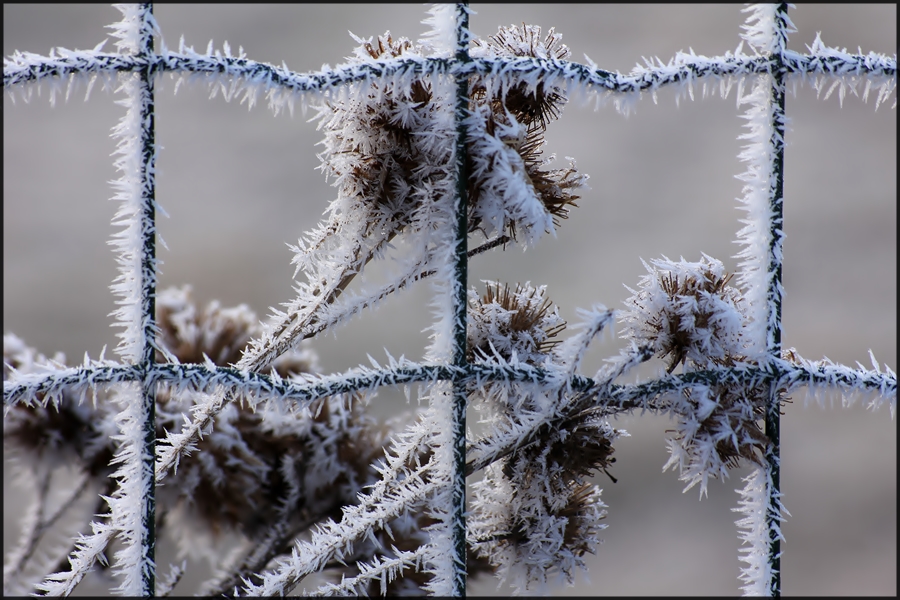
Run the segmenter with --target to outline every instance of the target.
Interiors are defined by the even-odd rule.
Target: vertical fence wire
[[[466,121],[469,103],[467,74],[457,74],[456,79],[456,96],[455,117],[457,128],[456,151],[456,165],[457,189],[456,213],[457,221],[455,259],[454,316],[453,366],[460,369],[453,383],[454,444],[453,503],[453,545],[455,549],[454,592],[457,596],[466,596],[466,530],[465,511],[466,489],[465,473],[466,467],[466,413],[467,395],[464,377],[467,370],[467,289],[468,285],[467,254],[468,223]],[[456,8],[456,39],[455,62],[458,67],[470,61],[468,50],[468,7],[466,3],[457,3]]]
[[[778,360],[781,356],[781,320],[783,292],[782,283],[783,237],[784,146],[785,130],[785,76],[784,53],[786,49],[788,22],[787,16],[788,4],[782,3],[775,8],[771,62],[771,98],[772,136],[770,142],[770,151],[773,158],[770,175],[769,208],[768,288],[767,293],[767,351],[769,360]],[[769,561],[771,569],[769,592],[774,597],[781,597],[781,535],[780,446],[780,409],[781,397],[775,381],[770,384],[769,402],[766,408],[766,433],[770,443],[766,455],[769,478],[766,524],[769,537]]]
[[[141,201],[142,205],[141,224],[141,306],[143,347],[138,367],[142,375],[142,413],[144,430],[143,467],[142,478],[145,482],[142,512],[141,543],[143,555],[141,581],[143,595],[155,596],[155,552],[156,542],[155,519],[155,466],[156,460],[155,385],[152,380],[155,357],[155,338],[156,334],[155,305],[157,275],[156,271],[155,176],[155,110],[153,58],[154,52],[152,3],[141,4],[140,17],[140,33],[138,57],[147,63],[139,72],[141,103],[141,138],[140,142],[141,162]]]

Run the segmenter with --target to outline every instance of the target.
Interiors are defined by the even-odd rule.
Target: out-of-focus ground
[[[592,185],[557,234],[526,253],[514,248],[472,260],[470,278],[544,283],[566,319],[573,323],[576,309],[600,302],[618,308],[644,272],[640,259],[715,256],[734,271],[741,188],[738,136],[745,131],[735,96],[699,98],[693,101],[663,90],[656,104],[647,96],[628,119],[612,108],[570,105],[548,131],[547,153],[574,157]],[[183,85],[173,97],[174,82],[164,77],[157,98],[158,200],[172,218],[160,220],[165,243],[160,287],[190,283],[199,302],[247,303],[263,318],[268,308],[292,298],[290,254],[286,246],[315,224],[335,192],[316,169],[321,133],[298,112],[294,117],[209,98],[205,84]],[[808,85],[799,85],[787,99],[789,122],[785,168],[784,344],[808,358],[868,364],[868,350],[893,369],[897,364],[897,277],[896,110],[854,97],[819,99]],[[51,108],[45,94],[27,104],[4,97],[3,327],[49,355],[62,350],[72,362],[117,344],[108,314],[116,308],[108,288],[117,271],[108,243],[115,206],[108,181],[117,177],[110,155],[116,147],[108,134],[124,112],[98,85],[87,103],[82,94]],[[792,515],[784,525],[783,592],[792,595],[896,595],[896,424],[887,409],[805,407],[801,392],[786,409],[782,423],[783,499]],[[660,473],[667,456],[663,436],[670,423],[664,418],[634,414],[617,422],[633,435],[617,443],[616,484],[598,477],[609,512],[603,544],[589,560],[589,579],[555,593],[590,595],[730,595],[739,591],[735,505],[744,469],[710,486],[709,497],[698,502],[696,488],[685,494],[675,472]],[[250,58],[304,72],[343,62],[355,44],[346,31],[365,37],[385,32],[414,39],[423,33],[424,8],[416,5],[257,5],[159,5],[155,11],[169,48],[177,48],[179,36],[202,52],[210,39],[243,48]],[[495,33],[498,26],[524,22],[555,27],[580,63],[585,53],[602,68],[627,72],[643,57],[671,58],[679,49],[715,57],[736,48],[745,15],[734,5],[475,5],[470,27],[481,37]],[[386,354],[419,358],[426,341],[428,286],[420,286],[314,343],[326,371],[340,371]],[[4,5],[4,56],[16,50],[47,54],[52,46],[88,49],[110,34],[102,27],[119,19],[117,10],[99,5]],[[789,14],[800,31],[790,37],[789,47],[802,52],[820,30],[826,45],[896,54],[896,5],[800,5]],[[4,551],[9,551],[28,495],[4,475]],[[406,409],[402,394],[386,389],[372,408],[387,416]],[[584,372],[589,375],[619,346],[610,335],[594,347]],[[470,594],[509,593],[492,582],[471,581]],[[87,581],[78,593],[98,590]]]

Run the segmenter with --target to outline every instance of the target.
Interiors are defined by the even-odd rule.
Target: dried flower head
[[[252,539],[264,534],[279,520],[293,513],[294,519],[327,514],[356,499],[356,491],[373,477],[370,467],[384,441],[376,425],[363,414],[357,397],[335,396],[319,400],[304,411],[254,411],[243,404],[230,404],[218,414],[213,431],[198,442],[198,452],[184,461],[160,492],[160,498],[176,520],[206,524],[212,533],[238,531]],[[157,300],[160,341],[165,351],[181,362],[201,362],[205,354],[221,367],[238,361],[247,342],[260,334],[261,326],[255,314],[245,305],[224,309],[215,301],[200,309],[193,301],[190,286],[162,291]],[[177,393],[165,384],[157,392],[157,435],[179,431],[199,396],[191,391]],[[285,353],[270,368],[286,378],[317,370],[316,355],[308,347]],[[183,528],[182,547],[192,547],[197,526]]]
[[[166,523],[181,522],[183,526],[169,528],[186,551],[210,554],[216,546],[205,547],[204,531],[214,535],[232,530],[255,540],[270,531],[277,522],[309,524],[336,512],[342,505],[355,503],[358,490],[375,480],[371,465],[387,441],[380,427],[363,413],[358,398],[346,394],[321,399],[303,411],[253,411],[245,404],[230,404],[217,415],[214,430],[197,443],[197,452],[183,459],[179,467],[158,490],[159,515],[167,514]],[[103,486],[112,470],[110,463],[116,450],[113,439],[118,433],[113,402],[100,402],[93,406],[64,391],[58,404],[45,407],[19,404],[10,408],[4,420],[4,447],[33,461],[50,461],[51,468],[57,464],[75,464]],[[249,307],[223,308],[215,301],[202,308],[194,304],[189,287],[160,291],[157,300],[160,351],[156,359],[168,356],[183,362],[202,362],[207,355],[220,367],[239,360],[242,345],[259,333],[260,323]],[[156,395],[157,438],[180,430],[202,393],[159,384]],[[7,366],[25,372],[41,369],[48,361],[13,335],[4,335],[4,359]],[[317,365],[315,355],[308,348],[284,354],[272,367],[285,377],[308,372]]]
[[[679,413],[678,423],[675,430],[671,430],[667,441],[670,457],[664,466],[664,470],[677,465],[680,471],[680,480],[688,482],[685,491],[699,483],[701,496],[706,494],[708,478],[727,478],[727,470],[738,467],[742,458],[761,466],[765,464],[765,454],[769,441],[761,427],[760,421],[764,416],[764,403],[768,393],[768,385],[761,384],[737,390],[727,385],[717,385],[684,392],[682,401],[675,410]]]
[[[422,133],[436,130],[440,110],[432,100],[431,84],[420,77],[403,89],[378,82],[365,83],[360,93],[328,101],[319,109],[320,127],[326,131],[325,151],[319,155],[322,162],[320,167],[340,188],[342,206],[340,210],[346,215],[358,214],[366,232],[381,231],[387,227],[395,235],[408,224],[414,209],[423,199],[421,193],[427,180],[435,175],[433,165],[440,165],[448,157],[446,149]],[[377,38],[377,44],[358,38],[361,43],[351,60],[379,60],[419,55],[420,49],[405,38],[394,38],[387,32]]]
[[[567,169],[547,170],[541,156],[548,123],[559,118],[562,108],[568,100],[564,87],[540,81],[534,83],[520,82],[494,90],[492,84],[476,76],[470,86],[474,119],[477,131],[503,143],[513,154],[498,152],[491,142],[479,143],[476,133],[470,147],[469,166],[470,178],[468,194],[474,210],[470,218],[470,228],[487,231],[506,229],[513,238],[520,227],[526,230],[530,239],[544,230],[550,230],[568,215],[568,209],[579,197],[575,192],[586,185],[587,176],[577,172],[573,161]],[[485,41],[475,39],[472,56],[499,57],[525,57],[563,61],[571,53],[552,28],[542,40],[540,27],[522,24],[521,28],[514,26],[502,27]],[[498,203],[494,198],[498,193],[502,196],[504,187],[498,189],[492,174],[507,171],[526,182],[519,194],[533,195],[539,202],[549,222],[524,199],[499,201],[503,208],[501,217],[490,207]]]
[[[541,364],[546,356],[560,341],[554,339],[565,327],[565,323],[558,314],[558,308],[546,296],[546,285],[534,289],[527,281],[525,285],[517,284],[515,290],[511,290],[508,284],[487,281],[484,295],[479,297],[474,290],[469,290],[469,302],[467,356],[469,360],[488,360],[498,355],[509,362],[514,356],[519,360],[533,365]]]
[[[437,180],[448,180],[454,176],[449,151],[455,139],[455,127],[447,127],[445,109],[433,97],[432,83],[425,77],[412,77],[403,85],[366,82],[358,93],[325,102],[319,109],[320,126],[326,133],[321,169],[340,186],[341,197],[332,210],[333,214],[358,215],[354,222],[367,224],[365,231],[386,234],[387,240],[414,221],[412,213],[426,201]],[[469,163],[469,230],[517,232],[517,228],[547,230],[557,219],[565,218],[578,196],[573,192],[584,185],[586,176],[577,173],[573,163],[566,169],[546,170],[541,155],[547,123],[558,118],[567,98],[564,88],[541,81],[534,84],[521,83],[496,89],[481,77],[474,77],[469,89],[476,118],[470,122],[468,147]],[[553,29],[542,39],[539,26],[503,27],[486,41],[474,40],[473,55],[540,58],[562,60],[570,53]],[[393,38],[388,31],[374,42],[355,37],[359,44],[350,60],[356,62],[406,57],[413,58],[424,56],[425,49],[405,38]],[[539,200],[540,211],[523,209],[529,200],[520,197],[523,193]],[[494,181],[513,174],[520,184],[508,190],[508,182]],[[510,153],[498,152],[498,140]],[[339,227],[336,220],[327,232]]]
[[[642,345],[649,344],[657,356],[668,360],[667,372],[671,373],[679,363],[705,369],[713,365],[731,365],[744,360],[743,327],[746,321],[745,309],[741,293],[729,284],[732,275],[726,273],[721,262],[704,254],[701,262],[672,261],[667,258],[652,261],[653,267],[643,262],[649,274],[641,278],[639,292],[625,286],[633,295],[625,301],[630,309],[618,317],[626,323],[621,335]]]
[[[544,427],[531,443],[516,451],[515,458],[506,462],[506,474],[513,477],[513,470],[521,470],[519,477],[528,479],[535,476],[543,476],[545,469],[535,469],[534,465],[546,463],[546,472],[552,473],[554,478],[564,482],[580,484],[601,470],[615,483],[616,479],[607,471],[615,461],[613,442],[619,437],[628,435],[626,431],[613,429],[607,421],[593,417],[586,413],[561,420],[557,425]]]
[[[472,514],[469,520],[472,546],[477,557],[490,563],[502,581],[510,578],[517,592],[540,592],[556,574],[563,574],[571,585],[576,568],[585,568],[584,555],[592,552],[600,541],[597,536],[607,526],[601,522],[606,516],[606,506],[600,499],[601,489],[588,484],[552,485],[548,488],[523,489],[521,482],[507,477],[500,465],[492,465],[485,470],[485,479],[473,485]]]
[[[614,462],[612,442],[619,436],[628,436],[627,432],[613,429],[607,422],[591,417],[589,413],[581,413],[546,426],[510,455],[487,468],[484,480],[474,485],[471,524],[476,555],[492,564],[501,578],[512,576],[514,585],[521,591],[543,587],[549,574],[560,571],[571,582],[575,567],[584,567],[582,557],[599,543],[597,536],[604,527],[600,522],[605,516],[605,506],[600,500],[601,490],[586,481],[598,471],[605,471]]]
[[[156,361],[166,360],[165,354],[181,363],[203,363],[206,355],[215,365],[228,366],[238,362],[244,349],[251,339],[260,336],[262,328],[256,314],[245,304],[223,309],[218,301],[213,300],[204,307],[199,307],[194,300],[191,285],[186,285],[179,288],[169,288],[159,292],[156,300],[157,324],[159,329],[158,344],[165,352],[156,352]],[[317,355],[306,345],[295,351],[288,352],[280,356],[266,372],[276,371],[283,377],[297,374],[319,372]]]
[[[488,37],[487,41],[475,40],[473,50],[476,55],[480,49],[493,57],[527,57],[554,60],[563,60],[569,57],[571,53],[568,47],[561,43],[562,36],[556,33],[554,28],[550,29],[546,37],[541,39],[541,27],[522,23],[521,29],[514,25],[507,27],[500,27],[497,34]],[[528,127],[545,131],[548,123],[559,118],[562,107],[568,99],[563,89],[556,86],[547,86],[542,82],[538,82],[536,86],[530,86],[524,81],[507,90],[503,98],[493,97],[488,101],[495,107],[498,114],[505,110],[512,114],[518,122]],[[477,102],[486,100],[486,89],[483,83],[477,82],[473,90],[473,97]]]
[[[606,527],[599,522],[606,518],[605,504],[600,500],[601,491],[598,486],[587,484],[582,484],[573,488],[566,507],[559,512],[559,516],[566,519],[566,523],[563,536],[563,542],[565,547],[569,548],[573,555],[579,558],[588,553],[594,553],[594,549],[599,540],[597,536]]]

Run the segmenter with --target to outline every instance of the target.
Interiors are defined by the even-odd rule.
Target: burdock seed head
[[[650,345],[658,357],[668,360],[667,372],[671,373],[679,363],[697,368],[707,368],[714,365],[732,365],[744,359],[743,327],[746,321],[744,301],[740,291],[729,285],[732,276],[726,272],[721,262],[704,254],[700,262],[672,261],[667,258],[651,261],[653,266],[644,263],[649,274],[641,278],[638,292],[625,286],[633,295],[625,301],[629,309],[618,317],[625,323],[621,336],[642,345]]]
[[[515,355],[518,360],[531,364],[540,364],[544,358],[559,341],[554,339],[565,327],[565,323],[558,314],[558,309],[546,296],[546,287],[533,288],[528,284],[517,284],[514,291],[508,285],[495,282],[486,282],[486,291],[480,298],[474,290],[469,291],[468,346],[468,360],[491,359],[498,355],[508,361]]]

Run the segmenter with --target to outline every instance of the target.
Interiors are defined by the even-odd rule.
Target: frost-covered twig
[[[308,595],[313,596],[341,596],[355,594],[359,594],[370,582],[377,581],[382,595],[387,595],[387,586],[406,569],[417,568],[426,554],[427,547],[423,546],[414,551],[403,552],[393,549],[398,556],[392,559],[374,558],[371,563],[360,564],[360,574],[354,577],[342,578],[340,584],[326,583]]]
[[[160,580],[158,583],[155,595],[159,597],[168,597],[181,580],[185,572],[187,561],[185,560],[180,564],[176,565],[174,564],[170,565],[170,570],[166,577]]]
[[[341,560],[351,549],[354,542],[372,534],[373,529],[411,509],[440,486],[443,482],[430,480],[427,476],[433,465],[429,462],[404,474],[402,489],[395,484],[395,469],[384,472],[387,477],[375,485],[371,493],[360,496],[360,505],[344,508],[344,514],[340,523],[328,521],[314,531],[309,542],[298,543],[292,551],[291,559],[280,559],[274,573],[260,575],[262,583],[258,585],[246,581],[241,595],[260,595],[267,596],[288,594],[307,574],[319,571],[327,563],[333,559]],[[394,458],[394,462],[418,448],[419,444],[407,445],[407,453]]]
[[[109,544],[117,533],[116,527],[91,521],[92,535],[79,535],[75,542],[75,550],[69,557],[70,570],[66,572],[61,572],[49,574],[42,583],[35,585],[36,589],[49,596],[68,596],[81,581],[97,561],[105,561],[105,552]]]
[[[14,591],[13,586],[21,585],[16,579],[23,575],[43,536],[87,490],[91,480],[86,474],[82,475],[80,483],[72,490],[71,494],[60,503],[55,512],[49,515],[44,514],[49,493],[50,479],[50,472],[40,476],[40,482],[37,500],[28,510],[22,524],[22,530],[18,546],[8,553],[5,559],[4,572],[4,594],[18,595],[19,591]]]
[[[4,595],[11,594],[15,588],[22,587],[17,580],[21,575],[23,568],[30,558],[36,548],[42,534],[55,518],[44,521],[44,514],[49,491],[51,473],[47,471],[39,475],[37,482],[37,498],[28,508],[21,522],[22,529],[18,544],[4,558],[3,585]],[[58,510],[56,517],[63,511]]]

